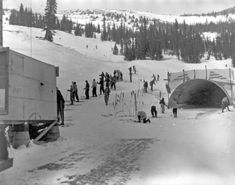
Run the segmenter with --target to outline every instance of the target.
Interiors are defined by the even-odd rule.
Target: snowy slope
[[[231,66],[231,61],[212,61],[200,64],[185,64],[170,56],[164,56],[164,61],[139,61],[127,62],[123,60],[122,56],[112,56],[111,47],[115,44],[111,42],[102,42],[98,39],[88,39],[57,31],[54,44],[41,39],[44,35],[43,30],[4,24],[4,46],[8,46],[12,49],[40,60],[60,67],[60,77],[56,80],[65,98],[69,99],[67,91],[72,80],[78,82],[79,94],[82,98],[86,78],[90,83],[93,78],[98,79],[98,75],[103,71],[112,73],[114,69],[120,69],[124,74],[124,82],[117,83],[117,92],[112,91],[109,106],[105,107],[102,96],[77,103],[70,107],[66,101],[65,116],[66,127],[61,128],[61,137],[58,141],[38,146],[33,144],[28,148],[23,148],[16,150],[10,148],[10,154],[14,159],[14,167],[5,171],[0,174],[1,183],[8,185],[29,185],[36,184],[40,185],[79,184],[116,184],[139,185],[143,184],[188,185],[198,184],[205,185],[233,185],[235,181],[234,175],[235,171],[234,164],[235,140],[233,123],[235,119],[234,112],[227,112],[221,115],[219,110],[180,110],[178,119],[172,119],[171,110],[166,110],[166,114],[161,114],[159,104],[159,91],[166,97],[165,84],[166,73],[180,71],[188,69],[204,69],[206,64],[208,68],[225,68],[225,65]],[[145,110],[150,115],[149,110],[151,105],[156,105],[158,110],[159,118],[153,119],[151,124],[138,124],[134,122],[132,100],[130,95],[132,90],[137,90],[142,87],[142,79],[148,80],[152,79],[152,74],[160,74],[160,81],[154,88],[155,92],[144,95],[140,94],[138,108]],[[123,106],[123,112],[117,112],[122,109],[120,103],[114,111],[113,103],[115,93],[119,93],[125,91],[125,101]],[[129,83],[128,76],[128,67],[134,65],[137,69],[137,75],[133,75],[133,83]]]

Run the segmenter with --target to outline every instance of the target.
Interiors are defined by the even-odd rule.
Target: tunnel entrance
[[[170,97],[170,101],[175,98],[177,99],[178,104],[180,104],[184,107],[205,107],[209,108],[216,107],[221,107],[221,102],[222,98],[226,96],[229,98],[229,96],[224,88],[222,87],[218,84],[212,81],[200,79],[193,79],[195,80],[190,80],[180,85],[175,89]]]

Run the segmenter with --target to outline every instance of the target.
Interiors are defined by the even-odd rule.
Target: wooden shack
[[[29,133],[29,127],[45,124],[41,129],[42,130],[57,121],[56,77],[58,76],[58,67],[45,63],[9,49],[10,48],[0,48],[0,119],[8,128],[10,141],[16,149],[21,144],[28,144],[29,142],[30,135],[34,135],[34,140],[37,135]]]

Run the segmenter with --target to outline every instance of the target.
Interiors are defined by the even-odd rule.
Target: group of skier
[[[161,108],[161,113],[164,114],[165,112],[165,107],[167,107],[169,109],[171,106],[173,115],[176,119],[177,116],[177,113],[178,107],[176,99],[172,99],[171,102],[170,106],[169,106],[165,103],[165,99],[163,98],[161,98],[159,103]],[[141,121],[144,123],[151,122],[149,118],[147,118],[147,113],[146,115],[145,111],[141,110],[137,113],[138,122],[142,122]],[[155,105],[152,105],[150,111],[153,118],[156,117],[157,117],[157,109]]]
[[[114,70],[113,75],[110,74],[106,72],[106,73],[102,72],[99,76],[99,80],[97,83],[95,79],[93,79],[91,87],[92,89],[92,95],[93,97],[97,97],[97,86],[99,83],[100,87],[100,95],[104,94],[104,101],[106,106],[108,105],[109,97],[111,90],[116,90],[116,82],[118,81],[122,81],[123,79],[123,75],[121,71],[119,70]],[[57,108],[58,120],[61,120],[61,124],[64,125],[64,107],[65,101],[61,93],[57,87]],[[178,108],[177,101],[175,98],[171,99],[169,106],[165,103],[165,99],[161,97],[159,104],[160,104],[161,112],[163,115],[165,112],[165,107],[170,108],[172,108],[172,112],[174,117],[176,118],[177,116],[177,112]],[[76,82],[73,81],[68,91],[70,92],[70,97],[71,105],[73,105],[74,101],[79,102],[78,89]],[[137,115],[138,119],[139,122],[143,121],[143,123],[151,122],[149,118],[147,118],[147,114],[145,112],[141,110],[142,111],[138,111]],[[229,110],[229,101],[227,97],[224,97],[221,102],[222,112],[227,108],[228,112]],[[89,95],[90,85],[88,81],[86,79],[85,84],[85,98],[89,100]],[[152,79],[153,78],[150,82],[151,90],[153,90],[153,84],[157,83],[159,80],[159,75],[157,75],[157,79],[153,73]],[[150,110],[151,112],[152,117],[157,117],[157,109],[155,105],[152,105]],[[135,66],[129,68],[130,76],[130,82],[132,82],[132,78],[131,75],[132,73],[132,69],[136,74],[136,70]],[[146,94],[147,92],[148,86],[148,82],[144,80],[143,89]]]
[[[164,114],[165,112],[165,107],[170,108],[172,108],[172,112],[175,119],[177,117],[178,107],[176,98],[171,99],[169,106],[166,104],[164,98],[161,98],[159,103],[161,108],[161,113]],[[142,111],[138,111],[137,115],[138,119],[139,122],[143,121],[143,123],[151,122],[149,118],[147,118],[147,114],[144,111],[140,110]],[[230,111],[229,107],[230,103],[228,97],[223,97],[225,98],[222,98],[221,102],[222,114],[226,108],[228,112],[229,111]],[[151,107],[151,113],[152,117],[157,117],[157,110],[155,105],[154,105],[152,106]]]
[[[99,81],[97,81],[94,79],[93,78],[91,86],[92,90],[92,97],[97,97],[97,87],[99,84],[100,88],[99,91],[101,96],[103,93],[104,95],[105,105],[108,105],[108,101],[110,92],[110,90],[116,90],[116,82],[118,81],[122,81],[123,79],[123,75],[121,71],[119,70],[114,70],[113,75],[110,74],[106,72],[104,73],[103,71],[99,76]],[[70,93],[70,99],[71,103],[69,104],[73,105],[74,103],[74,101],[79,102],[78,89],[76,82],[73,81],[69,89],[68,90]],[[88,81],[89,80],[85,80],[85,88],[84,86],[85,99],[89,99],[90,97],[90,85]]]
[[[155,74],[154,73],[152,77],[153,79],[149,82],[150,88],[150,90],[153,91],[153,85],[157,85],[156,84],[160,79],[160,77],[158,73],[156,78]],[[146,92],[147,94],[148,88],[148,81],[146,81],[144,80],[143,86],[145,94]]]

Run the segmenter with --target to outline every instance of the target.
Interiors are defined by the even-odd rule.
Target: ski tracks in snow
[[[34,172],[40,170],[56,171],[74,168],[74,173],[70,175],[66,175],[62,178],[58,179],[57,178],[58,184],[71,185],[106,185],[110,184],[115,185],[121,185],[126,184],[131,177],[134,173],[140,170],[140,161],[145,151],[149,149],[154,142],[159,141],[156,139],[152,139],[150,138],[146,139],[122,139],[118,140],[114,143],[111,143],[101,148],[99,155],[92,153],[87,149],[79,150],[59,159],[58,161],[46,164],[38,167],[31,172]],[[87,172],[83,173],[79,173],[81,166],[78,165],[79,163],[84,162],[90,163],[91,161],[95,161],[91,167]],[[98,160],[99,164],[96,164]]]

